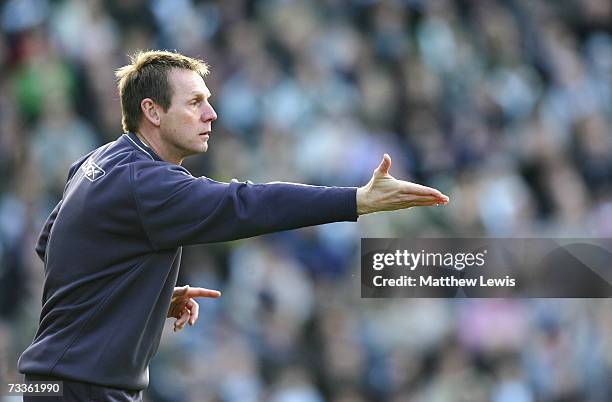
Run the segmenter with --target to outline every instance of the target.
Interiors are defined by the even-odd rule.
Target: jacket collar
[[[135,133],[130,132],[123,134],[131,145],[136,148],[141,152],[145,153],[150,159],[159,161],[163,161],[163,159],[153,151],[153,149],[144,144],[138,137]]]

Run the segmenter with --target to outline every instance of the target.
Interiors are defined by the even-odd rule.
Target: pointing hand
[[[199,314],[199,306],[194,298],[199,297],[217,298],[221,296],[220,291],[196,287],[193,288],[188,285],[181,287],[175,287],[167,316],[169,318],[176,318],[174,325],[174,332],[180,331],[188,321],[191,326],[197,321]]]

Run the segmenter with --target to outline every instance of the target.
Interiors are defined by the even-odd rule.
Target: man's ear
[[[161,112],[160,114],[161,109],[159,105],[149,98],[144,98],[141,102],[140,106],[144,117],[146,119],[152,124],[157,127],[159,127],[161,123]]]

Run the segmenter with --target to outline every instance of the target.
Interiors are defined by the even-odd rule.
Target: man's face
[[[183,69],[173,69],[168,74],[169,82],[173,89],[171,104],[167,112],[161,112],[162,116],[160,123],[161,135],[167,146],[181,159],[187,156],[207,151],[209,135],[212,128],[212,122],[217,119],[217,114],[208,101],[211,94],[202,77],[194,71]]]

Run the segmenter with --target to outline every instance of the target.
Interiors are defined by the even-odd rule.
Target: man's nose
[[[208,104],[204,111],[202,115],[202,120],[205,121],[214,121],[218,118],[216,112],[213,107],[209,104]]]

